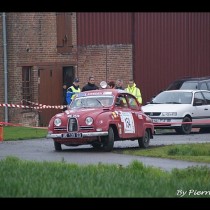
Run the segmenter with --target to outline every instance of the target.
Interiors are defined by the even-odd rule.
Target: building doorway
[[[71,86],[73,83],[73,82],[75,75],[74,67],[72,66],[66,66],[68,67],[63,67],[63,83],[67,85],[67,88]]]
[[[67,67],[63,67],[63,94],[62,92],[63,96],[63,105],[67,105],[66,96],[67,89],[71,86],[72,86],[75,75],[74,67],[73,66],[69,66]]]

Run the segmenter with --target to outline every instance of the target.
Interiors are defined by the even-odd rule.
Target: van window
[[[210,93],[208,92],[202,92],[205,98],[208,105],[210,105]]]
[[[183,81],[176,81],[172,83],[172,85],[171,83],[167,89],[168,90],[175,90],[180,89],[181,85],[182,85]]]
[[[210,90],[210,81],[207,82],[208,90]]]
[[[200,88],[202,90],[208,90],[207,84],[204,82],[202,82]]]
[[[194,89],[194,90],[198,89],[198,82],[184,82],[180,88],[181,89],[187,90],[188,89]]]

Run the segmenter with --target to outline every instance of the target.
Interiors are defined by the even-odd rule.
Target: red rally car
[[[135,97],[124,90],[114,89],[100,89],[102,90],[97,90],[82,92],[76,95],[76,96],[66,111],[55,115],[51,119],[49,123],[47,138],[52,138],[54,142],[54,146],[56,151],[62,150],[62,144],[69,146],[77,146],[86,144],[90,144],[95,148],[101,149],[108,152],[113,150],[114,141],[133,140],[138,140],[139,146],[146,149],[149,145],[150,139],[153,138],[154,128],[151,118],[144,114],[139,103]]]

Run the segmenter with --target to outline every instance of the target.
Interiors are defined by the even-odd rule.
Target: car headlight
[[[89,117],[87,117],[85,121],[87,125],[92,125],[93,123],[93,118]]]
[[[54,123],[55,126],[60,126],[61,124],[61,119],[59,118],[55,118]]]
[[[177,112],[163,112],[162,111],[161,116],[169,117],[173,116],[177,116]]]

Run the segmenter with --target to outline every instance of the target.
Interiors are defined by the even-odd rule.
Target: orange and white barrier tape
[[[41,104],[38,106],[30,106],[26,105],[12,104],[8,104],[2,103],[1,105],[0,103],[0,107],[4,107],[17,108],[21,108],[36,109],[62,109],[68,106],[65,105],[52,105],[54,106],[48,105],[41,105]]]
[[[42,129],[47,129],[47,127],[43,127],[29,126],[24,125],[20,124],[10,123],[4,122],[0,122],[0,126],[7,125],[8,126],[21,127],[35,128]]]

